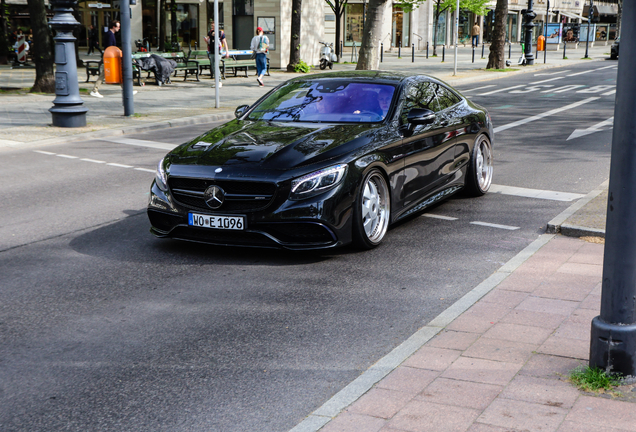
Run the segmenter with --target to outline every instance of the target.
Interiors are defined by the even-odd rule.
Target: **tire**
[[[492,146],[490,141],[487,136],[482,134],[476,139],[471,156],[465,184],[466,193],[472,197],[483,196],[489,189],[492,181],[493,171],[493,163]]]
[[[353,237],[355,245],[359,248],[367,250],[374,248],[380,244],[387,232],[390,218],[390,192],[383,174],[378,169],[374,169],[365,175],[364,179],[359,188],[354,206]]]
[[[325,70],[327,66],[327,64],[326,60],[321,60],[320,62],[320,66],[319,66],[321,70]]]
[[[333,69],[333,63],[329,63],[329,68],[330,70]]]

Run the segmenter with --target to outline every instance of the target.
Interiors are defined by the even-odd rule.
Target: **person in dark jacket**
[[[89,38],[88,44],[89,48],[88,49],[87,55],[91,55],[94,51],[94,50],[98,50],[100,53],[100,55],[103,55],[103,51],[100,49],[98,39],[98,35],[97,31],[92,24],[90,27],[88,31],[88,40]]]
[[[120,22],[115,20],[111,22],[109,30],[105,33],[103,45],[104,45],[104,51],[111,46],[116,46],[116,42],[115,33],[120,30]],[[103,67],[100,69],[100,73],[90,94],[91,96],[99,98],[103,98],[103,95],[100,94],[98,90],[103,81],[104,77],[104,72]],[[103,63],[103,57],[102,59],[102,65]],[[135,91],[133,94],[137,92]]]

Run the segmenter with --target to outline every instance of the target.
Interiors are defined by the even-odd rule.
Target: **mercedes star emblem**
[[[212,185],[205,190],[204,194],[204,198],[207,205],[212,209],[217,209],[221,207],[224,201],[225,197],[225,193],[221,187],[215,185]]]

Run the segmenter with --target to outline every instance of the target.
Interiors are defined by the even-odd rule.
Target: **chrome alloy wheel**
[[[373,172],[366,180],[363,191],[361,203],[361,214],[364,231],[369,242],[376,244],[380,242],[387,231],[390,211],[389,206],[389,194],[387,185],[382,175],[377,172]]]
[[[482,136],[480,140],[476,144],[477,147],[475,153],[476,160],[475,161],[475,172],[478,185],[482,192],[486,192],[490,188],[493,172],[493,166],[492,151],[490,143],[486,137]]]

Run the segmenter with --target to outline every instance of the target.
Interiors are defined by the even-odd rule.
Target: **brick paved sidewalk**
[[[532,431],[585,432],[589,431],[608,432],[636,431],[636,391],[633,385],[621,387],[622,396],[587,394],[576,389],[566,379],[570,371],[587,363],[590,341],[590,322],[600,311],[603,245],[558,235],[550,240],[479,301],[449,324],[361,397],[324,426],[320,432],[461,431],[477,432]]]

